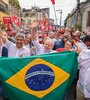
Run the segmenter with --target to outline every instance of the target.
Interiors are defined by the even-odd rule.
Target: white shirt
[[[36,41],[32,41],[34,46],[35,46],[36,52],[36,54],[45,54],[49,53],[53,53],[56,52],[52,50],[48,52],[45,51],[44,47],[40,44],[39,44],[38,40]]]
[[[29,44],[23,46],[26,46],[24,47],[30,48]]]
[[[30,56],[30,49],[27,48],[23,46],[22,48],[18,49],[15,44],[8,40],[7,40],[5,44],[8,49],[8,57],[19,57],[19,55],[23,54],[23,56]]]
[[[82,51],[79,55],[78,59],[79,63],[79,71],[80,69],[79,74],[79,78],[77,86],[78,86],[78,87],[85,96],[86,98],[90,98],[90,50],[82,50]]]
[[[87,50],[89,48],[82,42],[78,43],[77,43],[79,47],[83,50]]]
[[[2,55],[2,50],[3,46],[0,46],[0,58]]]

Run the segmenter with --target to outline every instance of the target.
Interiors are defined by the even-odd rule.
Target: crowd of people
[[[72,28],[74,27],[68,28],[63,29],[65,30],[59,29],[49,31],[45,31],[43,28],[41,29],[37,26],[39,26],[39,21],[35,21],[32,25],[30,29],[26,30],[23,28],[24,29],[14,28],[12,31],[6,30],[3,28],[0,29],[0,57],[20,57],[31,56],[43,54],[52,53],[52,54],[55,52],[60,52],[68,50],[72,52],[75,51],[78,53],[78,65],[79,75],[77,83],[77,86],[75,87],[77,91],[75,91],[76,93],[76,97],[75,95],[76,100],[90,100],[90,82],[89,78],[90,70],[90,31],[89,29],[87,33],[76,30],[76,31]]]

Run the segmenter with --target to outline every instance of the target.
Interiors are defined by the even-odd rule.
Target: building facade
[[[87,0],[84,4],[83,8],[83,12],[82,23],[82,30],[87,31],[88,27],[90,27],[90,0]]]
[[[13,14],[14,14],[18,16],[20,16],[20,12],[19,14],[20,10],[19,0],[18,2],[18,0],[0,0],[0,25],[1,27],[6,24],[7,24],[6,22],[5,24],[4,19],[8,20],[9,18],[11,21]],[[4,24],[3,25],[3,23],[4,23]],[[10,24],[11,24],[11,23],[10,22]],[[8,25],[6,25],[6,26],[7,26]]]
[[[21,10],[20,5],[18,0],[9,0],[9,6],[8,4],[9,7],[8,8],[9,14],[12,18],[13,14],[14,14],[18,16],[20,16],[20,8]]]
[[[85,2],[80,3],[80,6],[75,8],[67,17],[65,20],[65,27],[68,26],[66,27],[70,27],[73,26],[76,30],[78,30],[76,29],[81,30],[86,32],[88,27],[90,27],[90,0],[86,0]]]
[[[0,0],[0,22],[4,21],[3,20],[4,15],[5,16],[9,16],[8,10],[8,6],[9,2],[8,0]]]
[[[32,7],[32,9],[23,9],[23,13],[22,17],[23,15],[23,20],[25,24],[31,24],[36,20],[40,20],[40,22],[43,18],[45,20],[49,18],[49,8],[45,8],[41,9],[37,7]]]

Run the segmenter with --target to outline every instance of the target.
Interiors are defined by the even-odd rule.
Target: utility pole
[[[23,10],[21,8],[20,13],[20,17],[21,29],[22,27],[23,17],[22,19],[23,15]]]
[[[77,0],[77,27],[79,30],[81,22],[80,21],[80,13],[81,15],[80,10],[80,0]]]
[[[77,0],[77,4],[80,4],[80,0]]]
[[[61,30],[62,18],[62,9],[60,9],[55,11],[58,11],[60,14],[60,28]]]
[[[57,19],[55,8],[54,4],[53,7],[55,16],[55,20],[56,22],[55,22],[57,26]]]

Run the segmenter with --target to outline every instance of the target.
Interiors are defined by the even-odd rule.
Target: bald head
[[[52,39],[48,38],[47,38],[44,43],[44,47],[45,51],[51,51],[54,45],[54,41]]]

